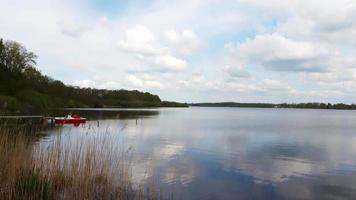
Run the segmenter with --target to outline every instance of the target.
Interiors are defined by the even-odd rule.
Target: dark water
[[[42,140],[46,141],[51,140],[51,136],[60,133],[63,140],[73,140],[79,135],[87,137],[97,134],[102,134],[103,130],[111,135],[119,136],[123,146],[134,148],[132,159],[132,171],[133,179],[139,182],[152,182],[163,191],[174,194],[176,199],[356,199],[356,111],[320,110],[232,108],[187,108],[185,109],[173,109],[110,111],[75,111],[91,119],[84,127],[63,126],[49,131],[50,137]],[[106,133],[98,138],[109,137]],[[88,128],[94,130],[88,135]]]

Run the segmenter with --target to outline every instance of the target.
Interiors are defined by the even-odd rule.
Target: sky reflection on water
[[[141,116],[139,111],[127,118],[123,117],[115,118],[111,117],[105,118],[103,113],[92,113],[91,119],[95,119],[94,115],[101,116],[99,128],[95,120],[91,121],[84,127],[75,128],[68,126],[60,128],[61,139],[73,140],[77,135],[92,134],[98,134],[106,129],[108,133],[94,139],[116,135],[126,148],[133,147],[134,151],[132,170],[134,180],[139,181],[153,182],[168,193],[173,192],[178,199],[347,199],[356,198],[356,111],[277,109],[226,108],[189,108],[185,109],[160,109],[147,111]],[[52,130],[51,136],[58,131]]]

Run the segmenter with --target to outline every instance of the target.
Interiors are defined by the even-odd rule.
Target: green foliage
[[[18,42],[0,40],[0,112],[20,112],[26,114],[45,113],[49,108],[76,107],[95,107],[99,108],[104,107],[149,107],[172,106],[182,106],[182,104],[171,102],[162,102],[158,96],[146,92],[122,90],[109,90],[86,88],[80,88],[66,85],[62,82],[43,75],[35,67],[37,57],[34,53],[30,52]]]
[[[173,102],[169,101],[162,101],[162,106],[167,107],[188,107],[188,104],[184,103]]]
[[[19,106],[16,98],[9,96],[0,95],[0,110],[6,110],[12,112],[16,112],[19,108]]]
[[[198,103],[192,104],[192,106],[209,107],[247,107],[264,108],[272,108],[276,106],[274,104],[264,103],[245,103],[227,102],[218,102],[216,103]]]
[[[47,95],[28,89],[20,91],[19,92],[16,96],[24,102],[23,107],[24,108],[32,113],[38,113],[38,112],[47,110],[49,107],[49,98]]]
[[[309,103],[289,104],[285,103],[276,105],[277,107],[284,108],[296,108],[313,109],[356,109],[356,105],[354,104],[349,105],[340,103],[336,104],[326,103],[328,104],[315,102],[313,103]]]
[[[312,109],[352,109],[352,110],[356,109],[356,105],[354,104],[349,105],[340,103],[336,104],[327,103],[329,104],[321,103],[290,103],[292,104],[284,103],[280,104],[264,103],[246,103],[226,102],[220,102],[216,103],[199,103],[191,104],[192,106],[209,107],[242,107],[263,108],[291,108]]]

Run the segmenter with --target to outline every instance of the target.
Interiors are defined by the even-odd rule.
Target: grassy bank
[[[130,152],[121,148],[109,138],[105,140],[93,140],[92,142],[77,140],[63,142],[59,138],[51,142],[47,142],[46,145],[38,145],[37,141],[40,130],[36,128],[32,130],[24,127],[0,127],[0,199],[29,199],[33,200],[42,199],[153,199],[158,196],[154,194],[146,195],[144,187],[139,185],[133,184],[131,180]]]

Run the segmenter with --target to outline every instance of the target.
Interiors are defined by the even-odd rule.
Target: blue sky
[[[1,25],[0,36],[6,39],[19,41],[39,56],[38,67],[42,72],[71,85],[112,89],[136,89],[151,92],[160,95],[162,99],[189,102],[235,101],[242,102],[295,102],[316,101],[354,103],[356,95],[356,20],[356,2],[349,0],[329,1],[315,0],[311,2],[306,0],[181,0],[177,1],[155,0],[134,0],[130,1],[114,0],[55,0],[51,1],[39,0],[22,1],[18,0],[0,0],[0,21]]]
[[[86,2],[82,2],[80,3],[87,4],[89,9],[91,9],[97,16],[103,15],[110,18],[116,18],[116,17],[125,15],[131,9],[135,8],[146,9],[144,8],[148,6],[153,2],[150,0],[132,0],[128,1],[122,0],[89,0]]]

